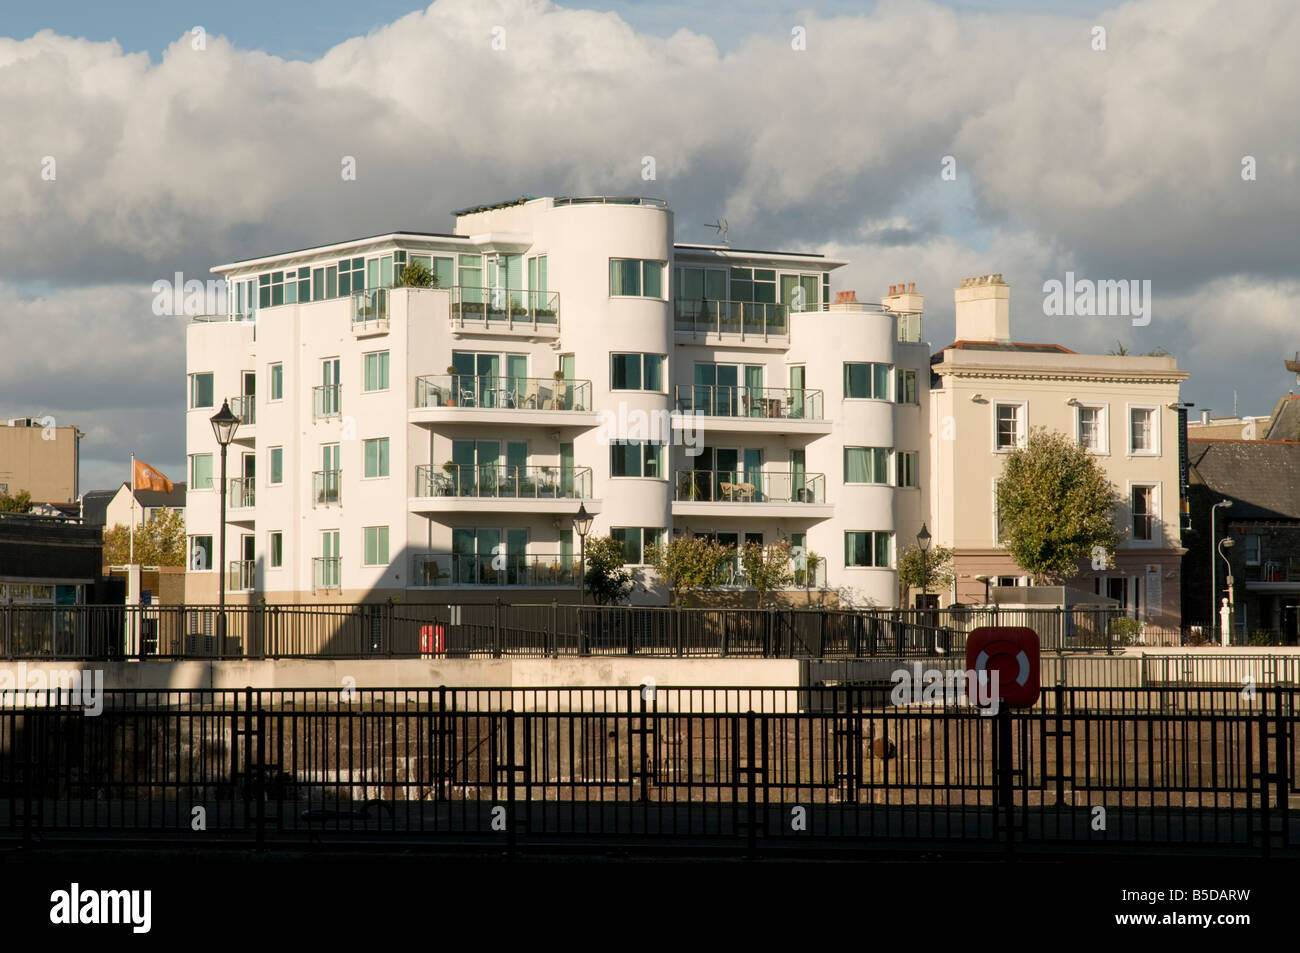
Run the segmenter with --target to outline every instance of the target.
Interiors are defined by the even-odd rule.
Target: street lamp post
[[[1229,509],[1232,505],[1232,500],[1223,500],[1211,506],[1211,519],[1210,552],[1209,557],[1211,565],[1210,582],[1211,609],[1209,619],[1209,631],[1213,633],[1218,607],[1216,571],[1214,556],[1217,545],[1217,537],[1215,524],[1216,510],[1221,507]]]
[[[217,651],[223,655],[226,650],[226,619],[225,615],[226,571],[226,541],[227,451],[239,425],[239,418],[229,409],[228,401],[224,401],[221,410],[210,419],[216,439],[220,447],[220,472],[219,563],[218,567],[219,579],[219,612],[217,620]]]
[[[924,522],[916,537],[918,548],[921,552],[922,562],[921,572],[922,578],[922,606],[928,610],[928,551],[932,538]]]
[[[1231,621],[1233,602],[1233,578],[1231,574],[1231,564],[1223,550],[1232,548],[1235,544],[1235,540],[1230,537],[1220,540],[1216,548],[1225,563],[1225,580],[1227,591],[1227,603],[1229,610],[1227,617]],[[1223,646],[1227,646],[1230,641],[1230,631],[1226,631],[1227,627],[1220,626],[1226,630],[1221,631],[1220,641]]]
[[[573,529],[578,534],[580,541],[580,574],[579,578],[580,598],[580,605],[585,604],[585,537],[589,533],[593,518],[585,509],[585,504],[580,504],[580,508],[573,518]]]

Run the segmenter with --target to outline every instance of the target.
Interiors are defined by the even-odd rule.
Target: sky
[[[203,279],[220,263],[389,230],[450,231],[452,209],[524,194],[638,194],[666,198],[675,210],[679,242],[714,239],[704,223],[727,218],[733,246],[819,251],[851,261],[832,280],[867,301],[908,280],[925,296],[925,335],[936,350],[953,340],[952,289],[967,276],[1001,272],[1012,287],[1012,337],[1090,351],[1167,349],[1190,374],[1182,396],[1216,414],[1262,414],[1297,383],[1281,362],[1300,347],[1296,253],[1300,234],[1300,6],[1291,0],[1144,0],[1121,4],[979,0],[816,4],[629,2],[564,6],[539,0],[441,0],[427,7],[385,0],[362,3],[136,2],[7,4],[0,26],[0,209],[0,416],[49,416],[82,429],[82,489],[109,487],[125,478],[131,451],[176,479],[184,479],[185,319],[152,315],[153,283],[178,273]],[[1078,278],[1151,281],[1152,320],[1048,315],[1043,284],[1071,272]],[[341,178],[342,156],[356,158],[356,181]],[[644,157],[654,157],[655,179],[643,179]]]

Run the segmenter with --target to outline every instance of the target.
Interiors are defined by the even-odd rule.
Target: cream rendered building
[[[226,398],[243,421],[229,450],[226,573],[233,601],[432,601],[576,599],[574,515],[581,506],[594,515],[593,535],[616,535],[645,583],[644,547],[672,533],[713,536],[726,543],[785,540],[826,557],[824,566],[800,580],[854,602],[896,602],[895,540],[912,538],[922,522],[929,348],[921,339],[921,296],[899,286],[878,305],[859,304],[850,291],[831,301],[830,274],[844,263],[817,255],[674,243],[673,213],[658,199],[589,197],[525,199],[459,211],[449,234],[397,232],[215,267],[230,287],[230,313],[196,320],[188,330],[188,531],[191,536],[190,602],[216,601],[219,553],[218,452],[209,419]],[[438,288],[393,287],[404,265],[418,259],[438,276]],[[638,600],[662,599],[652,586]]]
[[[1078,354],[1058,345],[1017,343],[1010,340],[1009,287],[998,274],[965,280],[955,291],[957,341],[931,357],[932,386],[929,397],[931,469],[926,483],[934,543],[954,549],[956,582],[944,600],[971,604],[985,601],[985,575],[992,586],[1028,583],[997,541],[996,486],[1008,449],[1024,441],[1030,428],[1043,427],[1073,435],[1098,457],[1123,501],[1119,517],[1127,538],[1114,555],[1112,567],[1096,572],[1088,563],[1070,586],[1115,598],[1154,624],[1177,627],[1180,617],[1180,485],[1178,418],[1179,385],[1188,376],[1171,357]]]

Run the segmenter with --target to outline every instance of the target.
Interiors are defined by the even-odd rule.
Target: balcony
[[[678,385],[675,390],[676,409],[685,414],[692,413],[710,418],[706,425],[712,431],[787,433],[829,433],[832,427],[831,422],[823,418],[823,394],[822,390],[770,388],[722,385]],[[675,426],[696,425],[681,418],[674,418]]]
[[[1250,589],[1266,589],[1272,587],[1291,590],[1300,579],[1300,557],[1283,557],[1272,559],[1268,559],[1259,564],[1245,566],[1244,579]]]
[[[241,429],[256,425],[256,404],[254,395],[242,395],[228,398],[228,404],[232,413],[239,418]]]
[[[313,387],[313,421],[324,420],[341,416],[341,385],[335,384],[333,385],[321,385]]]
[[[548,466],[459,465],[449,462],[439,466],[423,464],[415,466],[415,485],[410,507],[415,512],[425,513],[450,511],[467,512],[525,512],[567,514],[576,512],[580,504],[592,502],[593,473],[587,466],[567,469]]]
[[[337,505],[341,503],[341,470],[330,470],[314,471],[312,496],[313,506]]]
[[[792,581],[782,589],[827,589],[826,558],[817,556],[816,562],[809,566],[807,557],[801,561],[791,560],[789,566]],[[753,588],[745,573],[742,565],[735,564],[727,566],[723,579],[718,584],[723,587]]]
[[[752,517],[760,515],[781,518],[825,519],[834,509],[825,500],[825,474],[765,468],[757,472],[742,472],[734,470],[686,470],[677,472],[672,514],[677,515],[699,515]]]
[[[579,561],[570,554],[542,553],[485,555],[450,553],[417,553],[412,556],[410,585],[417,588],[457,586],[576,587],[580,574]]]
[[[549,427],[578,426],[588,427],[596,425],[597,417],[592,407],[592,384],[590,380],[460,375],[427,375],[416,378],[414,406],[410,414],[410,422],[420,424],[461,422],[470,423],[530,424]]]
[[[313,579],[313,591],[340,589],[340,557],[316,557],[312,559]]]
[[[351,329],[354,335],[361,337],[387,333],[389,329],[389,288],[372,288],[352,295]]]
[[[228,568],[227,589],[233,591],[252,591],[255,587],[255,561],[251,560],[230,561]]]
[[[693,301],[674,299],[675,329],[679,337],[728,338],[731,343],[739,342],[785,346],[789,343],[788,306],[781,304],[712,300],[705,299]]]
[[[519,290],[456,285],[451,290],[451,324],[453,331],[518,335],[538,335],[550,338],[559,335],[559,292]]]
[[[255,506],[255,480],[247,478],[232,478],[228,481],[228,495],[227,506],[233,510],[238,509],[251,508]]]

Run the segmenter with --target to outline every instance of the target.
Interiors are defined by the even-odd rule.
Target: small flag
[[[149,465],[143,461],[136,459],[134,463],[134,490],[148,489],[170,494],[174,488],[172,482],[158,470]]]

